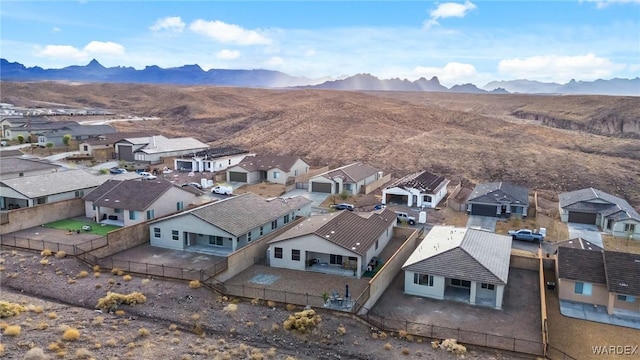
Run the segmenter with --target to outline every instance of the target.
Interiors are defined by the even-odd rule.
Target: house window
[[[23,177],[24,175],[23,171],[22,173],[21,171],[19,174],[19,177]]]
[[[277,228],[277,219],[273,221],[272,220],[271,226],[272,230]]]
[[[284,222],[285,224],[289,222],[289,214],[288,214],[284,216]]]
[[[294,176],[298,176],[298,170],[294,170]]]
[[[432,201],[432,197],[428,195],[424,195],[423,198],[423,202],[431,203]]]
[[[117,208],[114,208],[114,213],[121,213],[121,209]]]
[[[617,295],[617,299],[620,301],[623,301],[632,303],[636,301],[636,299],[634,296],[622,295]]]
[[[613,221],[609,219],[608,218],[606,225],[606,229],[610,230],[612,229],[612,225]]]
[[[574,286],[574,293],[587,296],[591,296],[592,294],[592,284],[588,283],[578,282],[576,282]]]
[[[634,233],[635,231],[635,224],[625,224],[625,232]]]
[[[379,240],[376,240],[375,245],[375,250],[377,250],[379,246]],[[388,232],[388,229],[387,230]]]
[[[96,210],[96,206],[94,205],[92,205],[92,210],[96,211],[94,210]]]
[[[247,234],[247,242],[251,242],[252,240],[252,231],[249,231]]]
[[[161,238],[161,229],[156,227],[154,227],[154,237],[157,238]]]
[[[132,220],[138,220],[138,212],[136,211],[130,210],[129,213],[129,219]]]
[[[344,258],[340,255],[336,255],[332,254],[330,256],[330,264],[341,265],[342,265],[343,259]]]
[[[451,279],[451,285],[454,286],[462,287],[466,288],[470,288],[471,284],[471,282],[469,281],[458,279]]]
[[[352,184],[348,183],[345,183],[344,185],[344,189],[347,191],[351,191],[352,189]]]
[[[223,237],[217,236],[209,235],[209,244],[212,245],[219,246],[223,246]]]
[[[179,231],[177,230],[172,230],[172,240],[174,240],[178,241],[179,239]]]
[[[79,191],[75,191],[75,197],[78,198],[83,197],[84,195],[84,190],[77,190]]]
[[[260,226],[260,235],[261,237],[264,233],[264,226]]]
[[[279,177],[279,173],[278,171],[274,171],[273,174],[273,179],[278,179]]]
[[[434,277],[431,275],[416,273],[414,273],[414,284],[432,287],[434,286]]]
[[[494,284],[482,283],[481,282],[481,287],[482,289],[493,290],[491,291],[495,290],[495,286]]]
[[[291,252],[291,260],[294,261],[300,261],[300,250],[294,249],[292,249]]]
[[[88,145],[84,145],[83,148],[84,151],[88,151]]]
[[[154,217],[154,211],[152,208],[151,210],[147,210],[146,215],[146,219],[149,220],[153,219]]]
[[[274,250],[274,257],[277,258],[282,259],[283,257],[283,249],[279,247],[275,247]]]
[[[184,206],[182,201],[180,201],[176,203],[176,207],[177,211],[179,211],[183,210]]]

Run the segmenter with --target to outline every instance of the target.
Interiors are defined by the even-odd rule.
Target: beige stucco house
[[[309,179],[309,191],[333,194],[345,193],[350,195],[354,194],[358,194],[362,191],[362,187],[378,180],[383,177],[383,172],[369,165],[360,162],[356,162],[348,165],[333,169],[324,173],[314,176]]]
[[[282,155],[257,155],[253,156],[245,156],[237,165],[227,168],[227,182],[237,182],[251,184],[262,182],[267,182],[281,184],[286,184],[289,178],[299,176],[308,173],[309,169],[309,165],[299,157]]]

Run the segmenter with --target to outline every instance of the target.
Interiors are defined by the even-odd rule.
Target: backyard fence
[[[66,254],[76,256],[80,254],[106,246],[108,243],[106,237],[102,237],[75,244],[68,244],[56,242],[12,236],[4,235],[0,238],[0,245],[33,250],[42,250],[47,249],[56,252],[64,251]]]
[[[304,306],[309,306],[317,308],[323,308],[326,300],[321,296],[304,293],[291,292],[269,289],[265,287],[255,287],[242,284],[225,284],[227,296],[235,296],[250,299],[260,299],[266,301]]]

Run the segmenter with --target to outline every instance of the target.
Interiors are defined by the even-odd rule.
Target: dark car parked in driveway
[[[342,203],[334,205],[333,204],[333,208],[337,210],[346,210],[353,211],[355,207],[354,206],[354,205],[346,203]]]

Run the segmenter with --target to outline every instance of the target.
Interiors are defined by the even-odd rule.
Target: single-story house
[[[404,290],[406,294],[432,298],[464,301],[474,305],[481,305],[501,309],[503,304],[504,290],[508,279],[511,249],[511,237],[481,230],[448,226],[434,226],[403,265],[405,275]]]
[[[37,175],[13,178],[0,180],[0,206],[3,210],[8,209],[33,206],[76,198],[81,198],[100,185],[109,178],[102,176],[97,176],[80,169],[75,170],[70,170],[46,173]]]
[[[265,199],[252,193],[246,193],[236,196],[232,196],[225,199],[193,208],[180,213],[150,222],[150,244],[154,246],[182,250],[186,249],[216,254],[224,256],[245,246],[251,242],[259,239],[293,220],[298,216],[309,217],[311,210],[311,200],[301,196],[282,198]]]
[[[154,134],[143,132],[115,132],[117,133],[104,134],[91,138],[80,141],[78,149],[83,153],[91,156],[98,161],[107,161],[117,159],[117,156],[115,147],[115,143],[124,139],[131,138],[136,138],[153,136]]]
[[[308,173],[309,169],[309,165],[302,159],[296,156],[276,155],[258,155],[254,156],[245,156],[237,165],[227,168],[227,182],[238,182],[250,184],[258,183],[263,181],[281,184],[286,184],[288,178],[294,177]]]
[[[556,272],[557,276],[558,296],[560,300],[572,301],[606,307],[609,315],[631,316],[637,318],[640,314],[640,276],[640,254],[635,254],[603,250],[595,248],[591,249],[583,249],[560,246],[557,250]]]
[[[194,203],[199,192],[191,187],[180,187],[162,179],[150,180],[133,179],[121,181],[110,179],[83,197],[85,204],[85,213],[87,217],[92,218],[97,222],[121,226],[130,226],[170,214],[184,209],[189,205]]]
[[[36,158],[31,159],[31,158],[8,157],[2,159],[0,162],[0,179],[4,180],[21,177],[26,177],[36,175],[46,174],[58,171],[61,167],[47,161]]]
[[[67,126],[79,126],[80,124],[75,121],[51,121],[43,117],[26,117],[24,118],[5,118],[0,122],[3,132],[3,137],[16,140],[20,135],[24,137],[24,141],[33,143],[37,142],[36,134],[43,132],[57,130],[61,129]]]
[[[476,215],[496,217],[509,217],[514,214],[519,216],[526,217],[529,205],[528,188],[505,182],[492,182],[477,185],[466,200],[467,208],[467,212],[471,215]]]
[[[106,134],[117,133],[116,129],[109,125],[69,125],[62,128],[53,130],[49,130],[36,133],[37,137],[37,142],[39,146],[45,147],[47,143],[51,142],[56,146],[64,146],[64,135],[70,135],[70,139],[74,144],[78,144],[80,141]]]
[[[393,228],[396,222],[396,213],[387,209],[365,213],[355,213],[348,211],[344,211],[312,216],[297,226],[281,234],[269,242],[268,258],[270,266],[275,267],[302,270],[306,270],[360,277],[367,270],[371,271],[375,266],[370,265],[385,247],[393,235]]]
[[[178,158],[174,159],[174,168],[181,171],[196,172],[206,172],[224,171],[228,168],[237,165],[247,156],[256,156],[245,150],[230,146],[226,147],[212,148],[192,154],[184,155]]]
[[[575,191],[567,192],[559,194],[559,206],[561,221],[566,222],[590,224],[594,224],[598,226],[605,232],[617,237],[633,238],[640,241],[640,214],[625,200],[615,196],[593,188],[587,188]]]
[[[405,204],[410,207],[420,207],[435,208],[440,201],[447,195],[447,187],[450,181],[442,176],[434,174],[426,170],[424,171],[410,174],[394,182],[382,190],[382,204],[395,203]]]
[[[333,194],[347,193],[351,195],[360,193],[363,186],[367,185],[374,182],[383,177],[383,172],[369,165],[360,162],[356,162],[351,164],[334,169],[318,175],[314,176],[309,179],[309,191]]]
[[[163,158],[181,156],[188,154],[193,154],[206,149],[210,146],[190,137],[178,138],[167,138],[161,135],[149,136],[123,139],[115,143],[116,152],[118,160],[143,162],[151,164],[157,164],[163,161]]]

